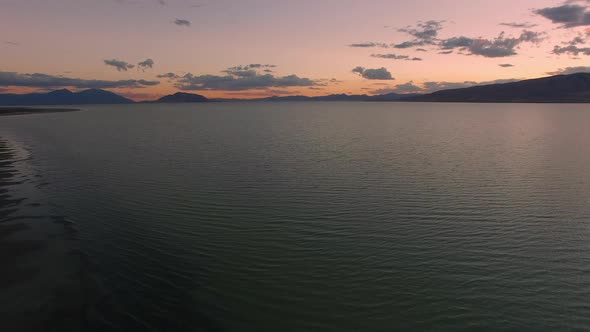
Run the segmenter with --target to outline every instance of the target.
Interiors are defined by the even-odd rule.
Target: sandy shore
[[[34,114],[45,113],[68,112],[80,111],[80,109],[58,108],[48,108],[26,107],[0,107],[0,116],[19,115]]]

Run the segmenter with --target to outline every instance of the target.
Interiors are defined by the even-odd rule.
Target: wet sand
[[[20,115],[35,114],[51,113],[70,112],[80,111],[80,109],[68,108],[48,108],[26,107],[0,107],[0,116]]]

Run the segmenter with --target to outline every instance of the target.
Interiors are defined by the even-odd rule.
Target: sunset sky
[[[211,97],[257,97],[275,95],[322,95],[335,93],[364,94],[427,92],[445,88],[590,70],[590,0],[568,1],[544,0],[415,0],[409,1],[381,0],[60,0],[0,0],[0,93],[43,91],[65,88],[76,90],[103,88],[139,100],[153,99],[177,91],[196,93]]]

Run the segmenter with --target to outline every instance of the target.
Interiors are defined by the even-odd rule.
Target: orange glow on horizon
[[[2,59],[0,72],[24,74],[37,73],[59,77],[87,80],[118,81],[135,80],[160,81],[159,86],[107,89],[135,100],[151,100],[179,91],[167,78],[157,77],[167,73],[223,76],[226,69],[243,64],[272,64],[272,73],[277,79],[295,75],[299,78],[321,82],[316,86],[280,87],[235,91],[208,90],[184,92],[201,94],[209,98],[254,98],[285,95],[372,94],[378,90],[388,91],[408,83],[421,87],[426,82],[489,82],[500,79],[522,79],[546,76],[551,72],[570,67],[584,67],[585,54],[554,54],[553,47],[565,45],[574,38],[590,32],[587,26],[564,27],[532,12],[533,8],[545,8],[562,4],[564,0],[529,0],[517,2],[510,0],[483,1],[463,0],[421,0],[407,3],[402,9],[396,1],[378,0],[351,2],[344,5],[336,0],[271,1],[267,0],[232,2],[230,7],[225,0],[213,1],[202,7],[190,7],[183,1],[169,1],[166,6],[137,1],[99,1],[81,2],[59,0],[49,1],[11,1],[0,10],[0,31],[11,31],[6,41],[0,40]],[[507,56],[481,56],[455,48],[452,54],[441,54],[441,48],[427,43],[419,47],[397,48],[391,45],[412,41],[415,37],[399,29],[429,20],[442,22],[435,34],[438,41],[461,36],[472,38],[480,44],[493,41],[501,35],[516,40],[525,29],[546,34],[540,42],[517,44]],[[356,66],[373,69],[385,68],[395,80],[368,80],[351,73]],[[155,61],[154,68],[121,70],[104,64],[105,59],[118,59],[134,65],[149,58]],[[26,93],[46,90],[39,88],[7,86],[0,86],[0,93]],[[171,15],[191,20],[192,25],[180,27],[170,22]],[[267,20],[251,20],[261,10],[268,11]],[[528,23],[530,29],[500,24],[506,22]],[[350,47],[356,43],[374,43],[375,47]],[[419,57],[422,61],[406,61],[402,57]],[[372,19],[359,20],[359,12]]]

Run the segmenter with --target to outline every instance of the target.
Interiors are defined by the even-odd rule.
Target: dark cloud
[[[263,72],[269,73],[274,72],[270,68],[275,68],[277,65],[261,64],[248,64],[250,65],[237,66],[229,68],[221,72],[227,73],[232,76],[241,77],[252,77],[258,75],[258,70],[263,69]]]
[[[166,0],[157,0],[157,2],[161,5],[166,5],[166,3],[167,5]]]
[[[514,67],[514,65],[512,64],[505,63],[507,64],[499,64],[500,67],[506,68],[510,67]]]
[[[368,42],[364,43],[360,43],[350,44],[349,47],[358,48],[375,48],[377,47],[386,48],[390,47],[385,43]]]
[[[319,82],[308,78],[300,77],[296,75],[277,76],[267,73],[259,73],[256,69],[272,67],[277,67],[273,65],[262,65],[255,64],[251,65],[239,66],[229,68],[223,71],[226,75],[222,76],[218,75],[193,75],[191,72],[182,76],[177,76],[172,73],[161,75],[163,77],[173,80],[176,88],[183,90],[213,90],[232,91],[255,90],[275,88],[298,87],[305,87],[321,85]]]
[[[497,37],[493,39],[476,38],[476,39],[463,36],[451,38],[441,41],[440,46],[441,50],[446,50],[444,54],[449,54],[448,50],[459,49],[459,50],[468,52],[473,55],[478,55],[491,58],[512,56],[517,54],[516,50],[519,45],[523,43],[538,43],[542,41],[544,37],[544,33],[535,32],[527,30],[523,30],[521,34],[518,38],[514,37],[506,37],[503,32]]]
[[[566,42],[567,45],[573,45],[584,44],[586,41],[586,39],[582,36],[581,35],[576,37],[570,41]]]
[[[18,42],[10,41],[5,41],[4,44],[11,46],[19,46],[20,44]]]
[[[117,71],[126,71],[135,67],[135,66],[125,61],[115,59],[111,59],[109,60],[104,60],[104,64],[110,66],[114,67]]]
[[[449,54],[456,53],[466,55],[475,55],[490,58],[497,58],[513,56],[518,54],[518,50],[525,44],[540,44],[546,37],[547,33],[528,30],[526,29],[538,26],[528,22],[519,23],[511,22],[500,23],[500,25],[515,28],[523,29],[520,35],[512,36],[506,34],[502,32],[494,38],[487,38],[463,36],[458,36],[445,39],[440,39],[439,34],[443,27],[444,21],[431,21],[421,22],[413,26],[409,26],[398,30],[411,36],[413,39],[389,45],[382,43],[370,43],[354,44],[349,46],[356,47],[380,47],[400,49],[407,49],[414,48],[416,52],[427,52],[428,49],[437,50],[439,54]],[[372,57],[385,59],[421,61],[421,58],[389,53],[391,54],[371,54]],[[555,52],[575,52],[575,49],[571,49],[559,48]],[[586,40],[581,37],[572,42],[579,44]],[[590,0],[582,0],[586,2],[590,4]]]
[[[184,26],[188,27],[191,26],[191,22],[189,20],[181,19],[175,19],[173,23],[179,26]]]
[[[559,69],[555,71],[551,72],[547,72],[548,75],[567,75],[571,74],[584,72],[585,73],[590,73],[590,67],[584,66],[581,66],[577,67],[570,67]]]
[[[179,76],[177,74],[170,72],[168,73],[157,75],[158,78],[162,78],[173,79],[179,78]]]
[[[580,54],[586,55],[590,55],[590,47],[581,47],[581,48],[574,45],[570,45],[565,47],[555,46],[552,52],[557,55],[568,54],[575,56],[577,56]]]
[[[247,65],[243,65],[227,68],[229,69],[225,71],[231,70],[235,70],[239,71],[246,70],[257,70],[265,68],[274,68],[278,67],[276,65],[264,64],[249,64]]]
[[[391,47],[399,49],[405,49],[414,47],[419,46],[424,46],[425,44],[424,42],[420,41],[408,41],[397,44],[395,44]]]
[[[538,26],[537,24],[533,24],[528,22],[519,23],[513,22],[504,22],[506,23],[501,23],[498,25],[514,28],[522,28],[529,29]]]
[[[471,54],[484,56],[485,57],[505,57],[515,55],[517,54],[515,48],[521,42],[515,38],[505,38],[502,33],[500,36],[492,40],[483,39],[479,39],[475,40],[468,48]]]
[[[384,67],[373,69],[367,69],[363,67],[359,66],[357,66],[351,71],[366,79],[373,80],[394,80],[391,73],[385,68]]]
[[[270,87],[292,87],[311,86],[316,84],[313,80],[306,78],[301,78],[296,75],[292,75],[281,77],[276,77],[269,74],[246,77],[225,76],[205,75],[196,76],[189,73],[178,79],[177,80],[175,86],[182,90],[219,90],[234,91],[256,89],[264,89]]]
[[[540,32],[536,32],[528,30],[523,30],[519,38],[520,43],[521,42],[526,42],[530,43],[537,44],[541,42],[545,39],[545,33]]]
[[[372,54],[371,57],[387,59],[402,60],[406,60],[410,57],[406,55],[388,54]]]
[[[399,49],[403,49],[420,46],[431,45],[436,44],[439,31],[442,30],[444,21],[440,21],[430,20],[431,21],[419,22],[414,26],[408,26],[397,31],[403,32],[409,35],[414,38],[412,40],[399,43],[393,45],[393,47]]]
[[[453,37],[442,41],[440,45],[442,49],[447,50],[458,48],[466,48],[470,47],[473,43],[475,39],[467,37],[462,36],[458,37]]]
[[[575,37],[571,40],[563,43],[563,44],[568,45],[574,45],[585,44],[588,37],[590,37],[590,27],[584,34],[580,33],[578,33],[576,37]]]
[[[503,32],[497,37],[492,39],[478,38],[474,38],[463,36],[459,36],[441,40],[437,37],[443,26],[444,21],[432,21],[420,22],[415,26],[411,26],[398,30],[408,34],[414,38],[411,40],[392,45],[393,48],[402,49],[432,45],[440,49],[440,54],[451,54],[453,50],[457,49],[466,54],[488,57],[504,57],[517,54],[516,50],[519,45],[523,43],[538,43],[543,40],[545,34],[524,29],[519,37],[506,37]],[[514,27],[533,27],[534,25],[527,23],[501,23],[504,25]],[[417,50],[426,51],[423,47]]]
[[[445,21],[439,21],[432,20],[424,22],[419,22],[414,26],[409,26],[405,28],[399,29],[398,31],[407,33],[411,36],[413,36],[415,41],[420,41],[426,44],[433,44],[435,41],[439,31],[443,28],[442,24]]]
[[[235,68],[230,68],[226,70],[222,72],[224,72],[232,76],[240,77],[244,78],[248,77],[252,77],[256,76],[258,72],[255,70],[242,70]]]
[[[149,68],[153,68],[154,64],[154,61],[151,59],[149,58],[145,60],[138,63],[137,65],[138,69],[145,70]]]
[[[277,67],[276,65],[266,64],[250,64],[248,65],[243,66],[243,67],[251,69],[254,68],[273,68]]]
[[[0,71],[0,86],[15,86],[24,87],[47,88],[59,88],[68,87],[85,89],[94,88],[100,89],[111,88],[141,88],[147,86],[154,86],[159,84],[159,81],[136,80],[120,80],[116,81],[100,80],[71,78],[38,73],[28,74],[28,73],[4,72]]]
[[[567,28],[590,25],[590,11],[587,10],[587,6],[582,6],[573,2],[575,1],[570,1],[570,2],[560,6],[543,8],[534,10],[534,13],[548,19],[553,23],[562,25],[562,27]],[[582,1],[586,3],[590,1]]]
[[[580,53],[584,55],[590,55],[590,47],[578,47],[577,45],[585,44],[587,42],[587,38],[590,37],[590,28],[587,28],[585,33],[579,33],[571,40],[561,44],[568,45],[564,47],[560,46],[554,46],[552,53],[557,54],[555,55],[569,54],[573,56],[578,56]],[[588,1],[590,4],[590,0]]]
[[[389,53],[391,54],[372,54],[371,57],[386,59],[398,60],[415,61],[422,61],[422,59],[417,57],[410,57],[407,55],[401,55],[393,54]]]

